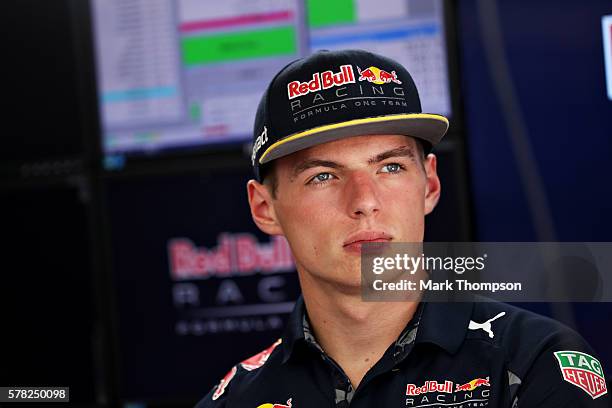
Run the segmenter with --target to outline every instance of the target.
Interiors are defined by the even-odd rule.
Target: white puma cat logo
[[[501,312],[494,317],[482,323],[478,323],[471,320],[470,320],[468,328],[471,330],[476,330],[481,329],[488,333],[490,338],[494,338],[494,334],[491,327],[491,322],[505,315],[507,313],[505,312]]]

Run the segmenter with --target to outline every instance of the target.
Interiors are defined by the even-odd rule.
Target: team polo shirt
[[[574,331],[551,319],[500,302],[420,303],[411,320],[395,342],[390,345],[382,357],[366,374],[355,390],[341,367],[319,346],[311,330],[302,298],[297,301],[283,336],[269,348],[237,365],[198,403],[197,408],[218,407],[296,408],[307,407],[408,407],[412,408],[531,407],[612,407],[601,364],[588,344]]]

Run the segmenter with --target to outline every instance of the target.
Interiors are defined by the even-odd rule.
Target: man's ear
[[[249,180],[247,183],[247,191],[249,204],[252,217],[253,220],[260,230],[270,235],[283,235],[283,232],[278,222],[273,204],[273,199],[269,190],[266,186],[254,180]]]
[[[427,156],[424,163],[424,167],[426,175],[425,206],[424,204],[425,215],[431,213],[436,206],[439,200],[441,192],[441,183],[437,174],[437,159],[435,155],[430,153]]]

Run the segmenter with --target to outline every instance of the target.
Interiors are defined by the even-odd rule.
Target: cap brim
[[[441,115],[420,113],[412,114],[398,114],[358,119],[317,127],[285,137],[269,146],[260,157],[259,163],[262,164],[312,146],[352,136],[367,135],[383,135],[396,134],[409,136],[425,140],[434,146],[439,142],[448,130],[449,122],[447,118]]]

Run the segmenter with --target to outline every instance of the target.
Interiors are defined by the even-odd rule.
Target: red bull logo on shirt
[[[292,406],[292,402],[291,404],[292,398],[289,398],[286,404],[268,403],[262,404],[257,407],[258,408],[291,408]]]
[[[377,67],[371,66],[363,70],[357,67],[359,75],[359,81],[367,80],[369,82],[376,84],[387,84],[392,82],[398,84],[402,84],[402,82],[398,79],[395,71],[388,72]]]
[[[476,378],[464,384],[457,384],[456,387],[455,391],[471,391],[481,386],[490,386],[489,380],[489,376],[485,378]]]
[[[414,384],[407,384],[406,395],[411,396],[415,396],[432,392],[453,393],[453,382],[448,380],[443,383],[439,383],[436,381],[426,381],[422,386],[418,386]]]
[[[439,393],[450,393],[462,391],[472,391],[478,387],[483,386],[490,386],[489,377],[484,378],[476,378],[463,384],[456,384],[453,390],[454,383],[448,380],[443,383],[440,383],[436,381],[426,381],[421,387],[414,384],[407,384],[406,395],[411,396],[415,396],[434,392]]]
[[[229,383],[233,378],[235,375],[237,371],[237,367],[235,365],[224,377],[220,382],[212,396],[212,400],[217,400],[224,392],[226,388]]]
[[[451,380],[447,380],[440,382],[433,380],[427,380],[422,385],[412,384],[407,384],[406,393],[406,407],[417,408],[426,407],[433,408],[454,406],[459,407],[476,407],[487,406],[490,394],[490,382],[489,377],[478,377],[465,383],[457,383]]]
[[[253,356],[245,360],[239,364],[241,367],[248,371],[252,371],[264,365],[272,352],[282,341],[282,339],[278,339],[272,346]],[[212,400],[217,400],[222,395],[223,395],[229,383],[234,377],[237,371],[237,366],[234,366],[225,376],[218,385],[212,396]],[[269,406],[277,408],[284,407],[291,408],[290,399],[287,406],[274,404]]]

